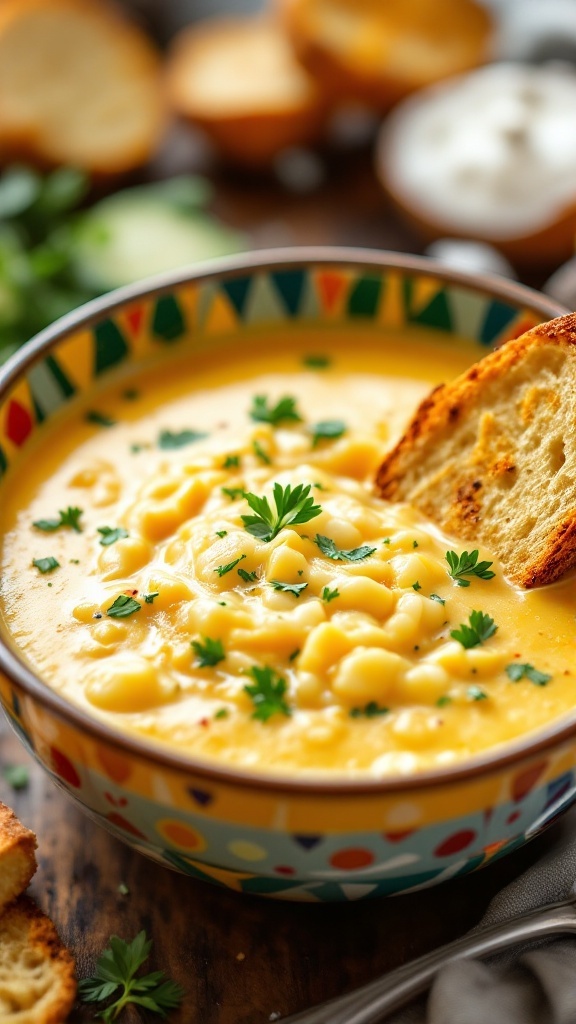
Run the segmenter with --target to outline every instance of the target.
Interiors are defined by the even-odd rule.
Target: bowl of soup
[[[574,797],[576,667],[571,636],[576,603],[566,583],[524,593],[505,578],[493,553],[480,547],[472,561],[483,571],[465,573],[465,545],[437,529],[409,506],[385,503],[374,492],[375,472],[423,397],[437,384],[457,376],[489,350],[564,311],[537,292],[494,278],[474,278],[420,258],[357,250],[315,249],[262,253],[214,263],[118,291],[66,317],[25,346],[0,372],[0,700],[12,726],[42,767],[95,820],[145,855],[185,874],[251,894],[320,902],[405,892],[474,870],[541,831]],[[482,643],[461,642],[482,608]]]

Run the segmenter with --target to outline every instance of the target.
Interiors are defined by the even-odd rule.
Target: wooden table
[[[89,974],[112,933],[130,940],[143,927],[154,941],[151,969],[164,969],[188,991],[183,1009],[169,1018],[176,1024],[264,1024],[275,1014],[288,1014],[352,988],[463,933],[478,920],[492,895],[542,853],[547,837],[475,874],[414,895],[352,904],[325,905],[293,904],[240,896],[175,874],[132,852],[85,817],[30,760],[5,722],[0,718],[0,799],[13,807],[25,824],[37,832],[39,869],[30,889],[42,908],[52,916],[62,936],[77,958],[79,978]],[[305,196],[291,194],[271,182],[220,172],[215,175],[217,212],[230,223],[250,231],[255,245],[330,243],[419,251],[419,242],[398,222],[383,200],[372,173],[368,153],[333,156],[325,186]],[[2,777],[2,767],[17,763],[31,766],[28,789],[15,794]],[[94,1007],[82,1007],[73,1012],[72,1024],[94,1020]],[[121,882],[130,890],[124,897],[117,890]],[[142,1020],[136,1013],[123,1019]]]

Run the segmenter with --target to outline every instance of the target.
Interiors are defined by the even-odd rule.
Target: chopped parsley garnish
[[[297,411],[295,398],[289,396],[285,396],[278,401],[275,405],[270,405],[267,396],[258,395],[260,396],[254,396],[249,414],[253,421],[264,422],[277,426],[280,422],[301,422],[302,418]]]
[[[286,583],[276,580],[271,580],[270,583],[274,590],[292,594],[297,598],[299,598],[301,592],[308,587],[308,583]]]
[[[268,453],[264,450],[261,444],[255,439],[253,442],[253,449],[256,456],[265,464],[270,465],[272,464],[272,460]]]
[[[378,716],[387,714],[389,712],[389,708],[380,705],[375,701],[371,701],[362,707],[355,707],[350,710],[350,717],[357,718],[362,717],[373,718]]]
[[[109,546],[115,543],[119,540],[129,537],[128,531],[122,527],[113,528],[106,526],[97,529],[97,532],[101,534],[100,545],[105,546]]]
[[[363,545],[354,549],[339,549],[331,538],[317,534],[315,538],[315,542],[325,556],[335,561],[349,561],[354,562],[364,560],[373,554],[377,549],[368,545]]]
[[[127,617],[141,610],[141,604],[132,597],[123,594],[116,598],[112,605],[106,610],[106,614],[110,617],[117,618],[122,618]]]
[[[249,572],[241,568],[237,570],[237,572],[241,579],[247,582],[254,582],[258,580],[258,576],[256,571]]]
[[[77,532],[82,532],[79,520],[83,513],[81,509],[76,507],[68,507],[67,509],[59,511],[58,518],[48,519],[44,519],[33,522],[34,527],[45,532],[53,532],[62,527],[66,527],[72,529]]]
[[[291,653],[288,657],[288,661],[292,662],[297,658],[300,653],[300,648],[298,648],[291,652]]]
[[[331,359],[329,356],[320,354],[311,354],[303,357],[303,365],[312,369],[325,369],[331,365]]]
[[[227,564],[218,566],[214,571],[217,572],[218,576],[221,577],[234,569],[241,561],[247,557],[246,554],[243,554],[233,561]]]
[[[420,584],[419,581],[415,581],[411,586],[415,591],[418,591],[422,589]]]
[[[117,887],[117,891],[120,895],[124,896],[128,896],[130,894],[130,890],[128,886],[124,882],[120,882]]]
[[[214,717],[217,720],[223,719],[228,717],[229,713],[229,709],[224,707],[219,709],[219,710],[215,712]]]
[[[447,551],[445,556],[449,566],[449,574],[456,582],[459,587],[469,587],[471,582],[463,577],[470,576],[475,577],[485,580],[489,580],[495,577],[495,573],[489,569],[494,563],[490,561],[486,561],[478,562],[479,551],[477,549],[470,552],[464,550],[460,556],[455,551]]]
[[[438,698],[436,702],[436,706],[440,708],[448,705],[452,703],[452,698],[448,695],[443,695]]]
[[[240,455],[227,455],[222,466],[223,469],[238,468],[240,465]]]
[[[148,604],[153,604],[154,600],[159,596],[159,592],[153,592],[143,595],[145,603]]]
[[[328,491],[328,488],[324,486],[321,482],[317,481],[313,484],[313,485],[315,489],[317,489],[321,491]]]
[[[343,420],[336,419],[334,420],[327,420],[318,422],[310,427],[310,431],[312,434],[312,447],[315,448],[321,440],[336,440],[343,436],[346,430],[346,425]]]
[[[246,493],[243,487],[239,487],[235,488],[221,487],[221,491],[232,500],[236,500],[244,497]]]
[[[45,574],[49,573],[60,567],[60,563],[52,556],[48,556],[40,559],[33,559],[32,565],[40,571],[40,573]]]
[[[258,496],[249,492],[244,495],[250,507],[256,514],[241,517],[245,528],[251,535],[263,541],[268,542],[275,538],[282,529],[290,525],[304,524],[322,513],[321,506],[314,504],[314,497],[310,495],[311,485],[300,484],[293,488],[288,484],[284,489],[277,481],[273,486],[273,495],[275,506],[275,512],[273,512],[267,498]]]
[[[464,648],[469,649],[479,645],[483,643],[495,634],[498,628],[491,617],[481,611],[474,610],[470,613],[469,620],[469,624],[461,624],[457,630],[452,630],[450,636],[461,644]]]
[[[29,783],[29,770],[27,766],[23,765],[7,765],[2,772],[4,779],[13,790],[18,791],[26,788]]]
[[[390,545],[391,541],[391,537],[387,537],[383,539],[383,544],[386,545]]]
[[[216,535],[220,538],[222,538],[227,535],[228,530],[219,530],[221,531],[216,531]]]
[[[109,428],[115,425],[117,421],[107,415],[96,410],[88,410],[85,416],[86,421],[90,423],[104,427]]]
[[[328,603],[340,596],[338,589],[330,590],[329,586],[324,586],[322,593],[322,599]]]
[[[97,962],[94,977],[82,979],[78,987],[79,996],[83,1002],[102,1002],[114,996],[114,1001],[97,1014],[107,1024],[115,1020],[126,1006],[135,1005],[165,1017],[169,1010],[178,1008],[185,995],[183,987],[166,978],[164,972],[156,971],[146,975],[136,976],[137,972],[149,956],[152,944],[146,937],[146,931],[141,931],[132,942],[128,943],[116,936],[110,937],[109,944]]]
[[[552,679],[552,675],[541,672],[529,663],[513,663],[505,666],[505,671],[511,681],[516,682],[524,678],[528,679],[529,681],[538,686],[544,686]]]
[[[163,450],[174,450],[183,447],[207,437],[207,433],[191,429],[184,429],[178,432],[173,432],[169,430],[162,430],[159,435],[158,442],[158,447]]]
[[[429,595],[430,600],[432,600],[444,606],[446,603],[445,599],[443,599],[438,595],[434,593]]]
[[[479,701],[484,700],[489,698],[486,692],[476,685],[473,685],[467,688],[467,695],[470,700],[475,701]]]
[[[197,657],[196,663],[197,667],[211,667],[216,665],[225,659],[225,653],[222,641],[204,636],[201,641],[192,641],[191,645]]]
[[[286,681],[270,667],[263,667],[253,666],[247,673],[254,681],[254,685],[245,685],[244,690],[253,701],[254,707],[251,717],[266,723],[274,714],[282,714],[288,717],[292,714],[291,709],[284,698],[287,688]]]

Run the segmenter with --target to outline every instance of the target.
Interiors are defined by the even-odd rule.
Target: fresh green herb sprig
[[[267,396],[263,395],[259,395],[253,397],[252,404],[249,413],[251,419],[257,422],[264,422],[276,426],[283,422],[301,422],[302,418],[298,412],[296,406],[296,399],[290,396],[284,396],[274,405],[270,404]]]
[[[526,678],[535,685],[540,686],[544,686],[553,679],[552,675],[541,672],[529,663],[511,663],[505,667],[505,671],[511,681],[516,682],[524,678]]]
[[[276,580],[271,580],[270,583],[274,590],[291,594],[297,598],[299,598],[300,594],[308,587],[308,583],[287,583]]]
[[[474,610],[470,612],[469,620],[469,624],[462,624],[455,630],[451,631],[450,636],[461,644],[466,650],[482,644],[495,634],[498,628],[495,623],[493,618],[479,610]]]
[[[242,515],[243,526],[251,535],[263,541],[268,542],[275,538],[282,529],[290,525],[304,524],[322,513],[322,508],[314,503],[315,499],[310,493],[311,485],[298,485],[293,488],[290,484],[283,488],[277,481],[273,486],[274,512],[271,507],[267,497],[260,497],[250,492],[245,493],[246,500],[255,515]]]
[[[54,532],[61,528],[69,528],[79,533],[83,531],[80,523],[80,519],[83,513],[81,508],[68,506],[70,507],[59,511],[58,518],[43,519],[32,522],[34,527],[44,532]]]
[[[118,596],[110,607],[106,610],[106,614],[110,617],[115,618],[125,618],[141,610],[141,604],[132,597],[123,594]]]
[[[152,942],[147,940],[145,931],[141,931],[132,942],[128,943],[116,936],[110,937],[109,944],[97,962],[94,976],[80,981],[78,990],[82,1002],[97,1003],[106,1001],[114,997],[114,1001],[97,1014],[107,1024],[111,1024],[127,1005],[136,1005],[165,1018],[169,1010],[176,1009],[181,1003],[185,995],[184,988],[168,979],[162,971],[155,971],[146,975],[137,976],[137,972],[149,957]]]
[[[470,580],[465,578],[468,576],[486,580],[494,578],[496,574],[490,568],[494,563],[490,561],[486,561],[478,562],[479,551],[477,549],[470,552],[464,551],[459,555],[455,552],[451,550],[446,552],[445,556],[449,566],[449,574],[460,587],[470,587]]]
[[[288,717],[292,714],[291,709],[285,699],[287,682],[270,667],[253,666],[247,673],[254,681],[253,685],[246,684],[243,689],[251,699],[254,705],[254,710],[251,717],[266,723],[274,714],[281,714]]]
[[[101,546],[109,546],[117,542],[118,540],[128,538],[130,533],[123,527],[112,528],[107,526],[97,528],[97,532],[102,536],[99,542]]]
[[[221,640],[204,636],[201,641],[192,641],[191,645],[197,657],[196,665],[201,668],[214,666],[225,659],[225,652],[223,644]]]
[[[339,549],[331,538],[317,534],[315,538],[315,542],[325,556],[335,561],[346,561],[355,562],[363,560],[372,555],[377,549],[368,545],[362,545],[354,549]]]

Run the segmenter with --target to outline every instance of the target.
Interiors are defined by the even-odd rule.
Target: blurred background
[[[572,309],[576,301],[576,0],[291,0],[0,0],[0,362],[39,329],[93,296],[160,271],[235,252],[277,246],[336,244],[428,254],[460,268],[503,275],[541,288]]]

